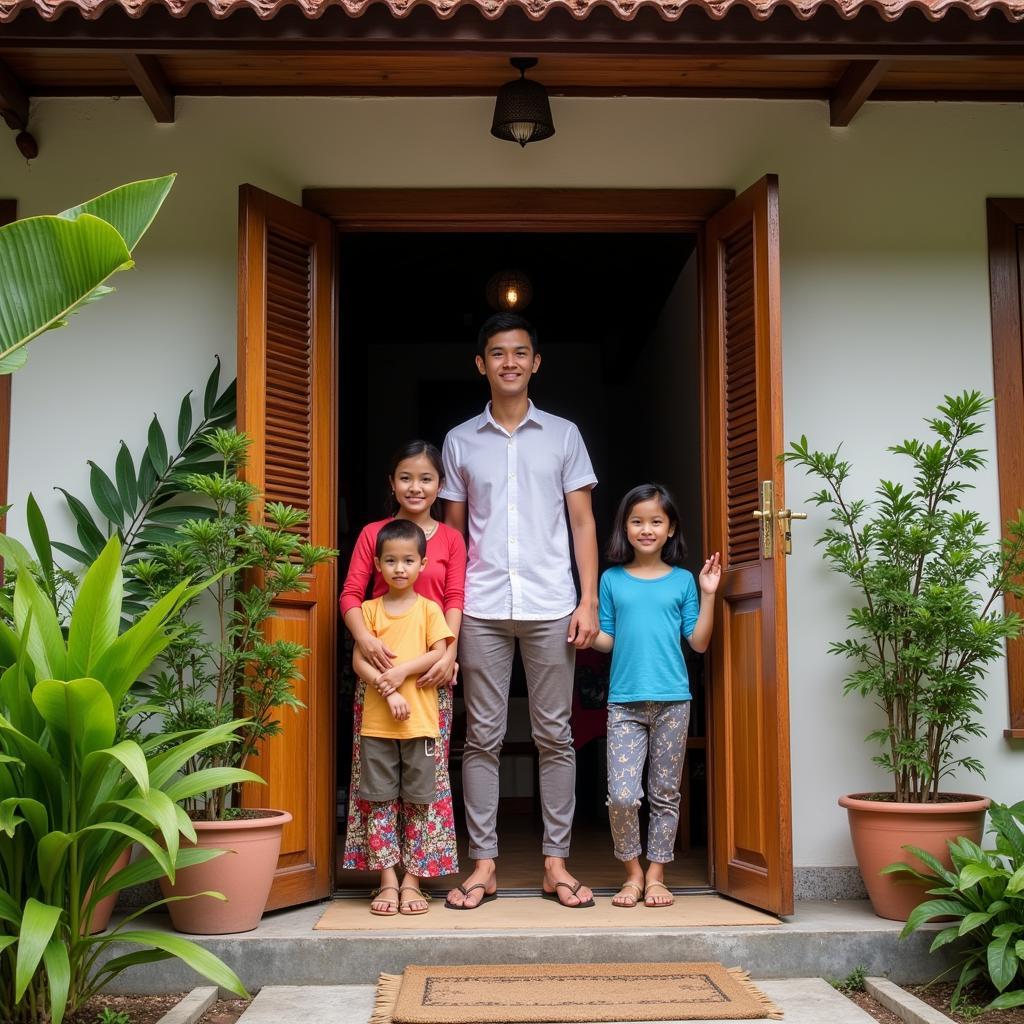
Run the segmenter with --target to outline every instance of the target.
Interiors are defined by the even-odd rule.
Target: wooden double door
[[[269,501],[283,501],[309,510],[308,539],[332,547],[337,540],[337,468],[345,466],[338,433],[337,235],[345,231],[676,232],[698,237],[702,280],[702,436],[704,548],[723,553],[724,577],[708,670],[708,761],[712,883],[720,892],[780,914],[793,912],[785,566],[781,532],[788,524],[773,514],[785,504],[780,454],[783,449],[778,188],[776,179],[767,176],[736,198],[731,191],[621,190],[310,190],[301,207],[247,185],[240,190],[239,275],[239,423],[253,440],[247,474]],[[282,597],[270,633],[299,641],[310,649],[299,694],[306,710],[286,717],[283,733],[268,744],[254,767],[269,783],[244,793],[249,804],[290,810],[270,908],[325,898],[333,891],[335,819],[335,735],[335,716],[338,567],[318,567],[306,593]]]

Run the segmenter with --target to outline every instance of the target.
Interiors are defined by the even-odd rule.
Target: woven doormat
[[[408,966],[402,975],[380,975],[376,1006],[369,1024],[589,1024],[593,1022],[782,1019],[782,1011],[752,984],[746,971],[713,963],[665,964],[630,964],[434,966]]]

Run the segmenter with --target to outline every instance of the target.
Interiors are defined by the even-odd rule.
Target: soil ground
[[[995,993],[973,989],[968,992],[967,1006],[956,1013],[950,1009],[949,1000],[955,987],[954,983],[939,983],[928,986],[918,985],[903,986],[908,992],[944,1013],[958,1024],[1024,1024],[1024,1007],[981,1014],[980,1009],[995,997]],[[900,1018],[862,991],[847,993],[848,997],[882,1024],[902,1024]]]
[[[101,995],[91,999],[69,1020],[69,1024],[97,1024],[105,1007],[114,1013],[121,1012],[126,1014],[129,1024],[154,1024],[180,1001],[186,993],[146,996],[133,995],[129,996]],[[228,999],[217,1001],[200,1019],[199,1024],[235,1024],[251,1000]]]

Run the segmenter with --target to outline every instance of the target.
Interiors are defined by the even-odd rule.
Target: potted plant
[[[991,401],[975,391],[947,398],[928,422],[932,440],[906,440],[888,450],[910,460],[911,482],[880,481],[873,500],[849,497],[845,486],[852,467],[835,452],[811,451],[805,436],[782,457],[823,482],[824,488],[809,500],[828,511],[831,524],[820,539],[827,564],[854,587],[859,600],[848,616],[849,637],[831,644],[830,651],[855,663],[843,690],[872,700],[884,716],[882,726],[866,738],[883,748],[872,760],[890,776],[891,788],[887,792],[844,795],[857,860],[876,914],[902,921],[925,896],[920,884],[880,872],[901,857],[904,844],[916,846],[949,866],[947,840],[962,835],[980,843],[988,800],[977,795],[942,792],[941,782],[960,770],[983,776],[983,766],[963,746],[985,734],[980,719],[985,669],[1003,654],[1005,641],[1020,634],[1018,615],[1002,612],[1001,597],[1024,593],[1024,514],[1006,525],[1003,541],[991,540],[978,512],[962,507],[962,498],[973,486],[967,478],[986,464],[983,450],[971,446]]]
[[[262,917],[276,868],[283,827],[292,819],[287,809],[240,809],[231,792],[215,784],[223,772],[240,769],[258,756],[262,745],[280,731],[279,709],[299,712],[304,707],[292,688],[300,673],[297,663],[309,653],[303,645],[287,639],[268,639],[265,630],[277,597],[308,590],[307,576],[314,567],[336,556],[335,551],[306,543],[300,531],[308,514],[280,503],[267,503],[257,519],[249,511],[260,504],[257,488],[237,475],[245,460],[250,439],[232,429],[218,428],[206,435],[206,444],[220,461],[219,472],[188,474],[183,480],[194,497],[210,506],[207,518],[190,518],[177,528],[178,541],[154,547],[151,557],[134,562],[129,569],[157,597],[187,578],[209,582],[203,603],[198,597],[182,606],[179,633],[161,656],[162,667],[152,680],[149,697],[138,709],[140,721],[156,716],[162,733],[171,737],[182,730],[213,727],[243,713],[246,720],[235,743],[202,749],[185,764],[185,771],[210,782],[185,805],[196,827],[198,845],[227,850],[230,856],[182,871],[161,882],[166,895],[180,896],[214,890],[227,896],[226,907],[205,896],[168,905],[177,930],[210,935],[252,930]]]
[[[177,803],[202,786],[233,784],[253,777],[237,768],[212,780],[181,776],[180,766],[203,750],[228,744],[243,723],[233,720],[164,741],[118,739],[117,712],[136,681],[171,638],[172,621],[181,604],[195,595],[185,582],[172,589],[144,616],[119,636],[123,590],[119,540],[113,537],[84,577],[74,597],[65,638],[54,604],[36,581],[25,550],[6,537],[2,546],[8,572],[16,572],[11,625],[0,620],[0,1003],[4,1018],[17,1024],[58,1023],[130,965],[177,957],[218,985],[245,996],[239,977],[208,951],[180,937],[136,926],[136,918],[164,900],[130,914],[104,935],[91,935],[97,905],[120,887],[149,881],[220,855],[215,851],[187,849],[179,841],[193,834]],[[141,859],[118,870],[115,865],[134,842],[142,848]],[[125,953],[123,943],[143,948]]]

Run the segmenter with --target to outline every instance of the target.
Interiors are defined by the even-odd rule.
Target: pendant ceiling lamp
[[[517,312],[528,306],[532,298],[532,286],[526,274],[518,270],[505,270],[494,274],[487,283],[485,291],[488,304],[497,311]]]
[[[527,143],[550,138],[555,132],[548,97],[544,86],[537,82],[525,79],[525,72],[537,64],[537,58],[511,58],[510,63],[519,70],[521,78],[504,84],[499,88],[496,98],[491,134],[499,139],[517,142],[524,148]]]

